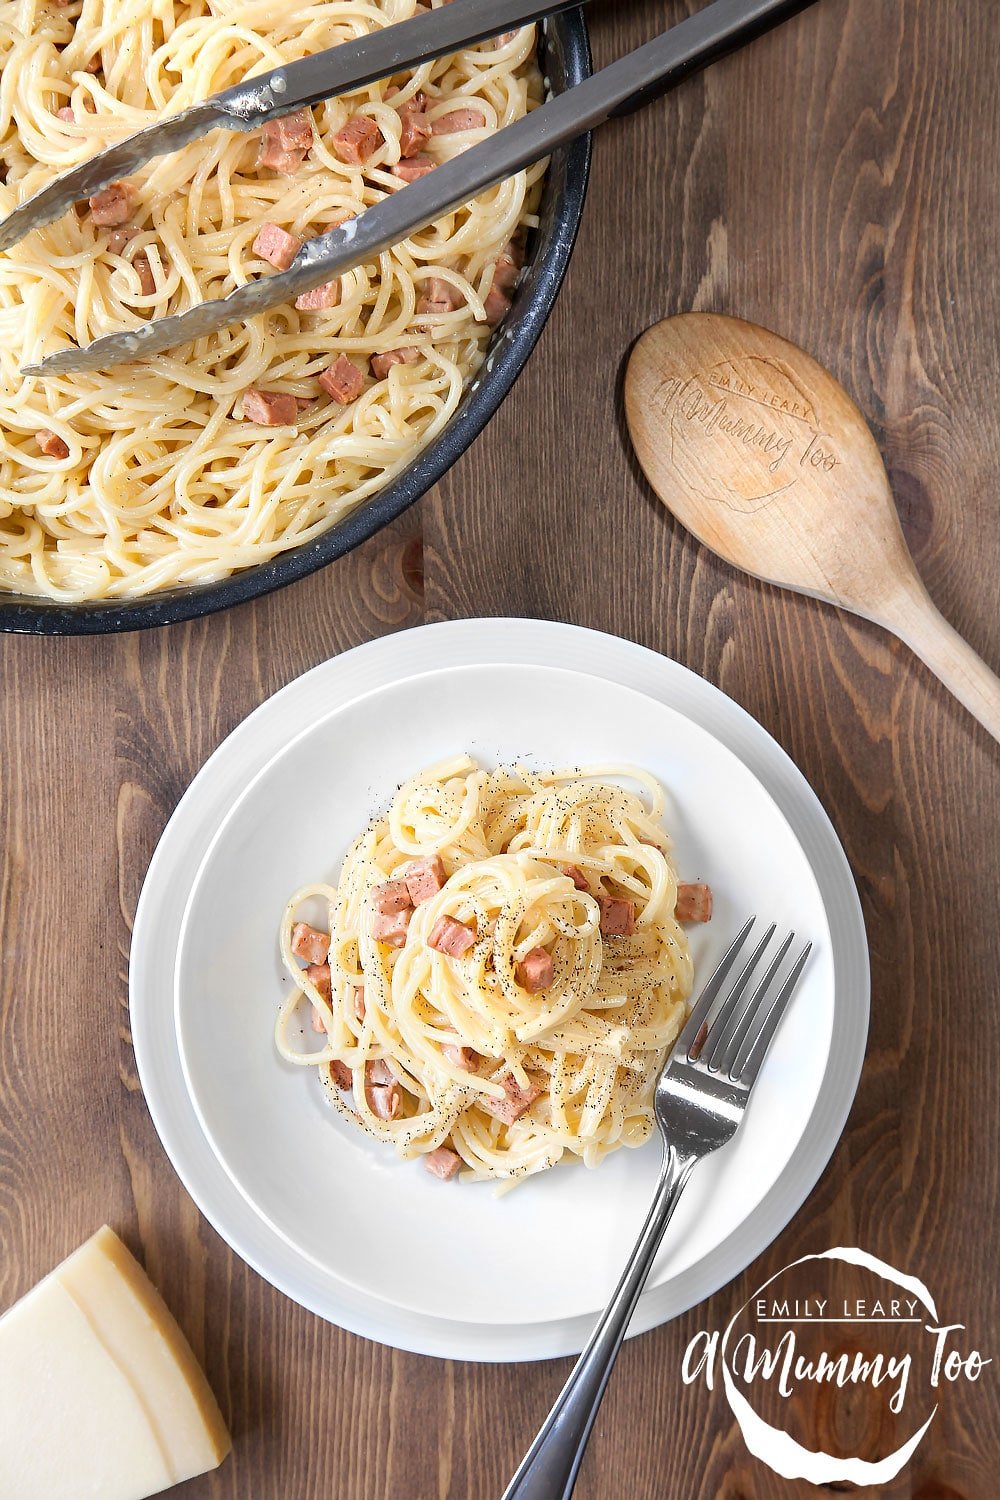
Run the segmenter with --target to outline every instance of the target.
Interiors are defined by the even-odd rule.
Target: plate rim
[[[635,1335],[682,1313],[736,1277],[787,1226],[817,1182],[839,1140],[857,1088],[866,1049],[870,1003],[870,966],[863,916],[853,875],[835,830],[815,792],[781,746],[736,701],[680,663],[624,638],[570,624],[503,617],[438,622],[384,635],[315,665],[262,702],[224,739],[195,776],[165,826],[151,860],[136,909],[129,977],[131,1026],[137,1069],[147,1106],[165,1152],[200,1211],[241,1259],[293,1300],[350,1331],[411,1352],[477,1361],[547,1358],[579,1351],[589,1332],[593,1314],[538,1324],[499,1326],[455,1322],[405,1310],[367,1293],[349,1297],[341,1286],[335,1298],[295,1274],[308,1268],[275,1264],[283,1246],[270,1246],[271,1259],[233,1219],[241,1206],[256,1218],[204,1139],[186,1091],[181,1106],[191,1113],[198,1143],[181,1141],[169,1117],[170,1089],[152,1039],[151,1015],[141,996],[146,933],[166,867],[189,809],[233,769],[242,791],[273,758],[273,751],[260,749],[268,716],[286,724],[289,701],[315,704],[316,678],[322,678],[324,701],[343,703],[422,672],[414,657],[442,666],[547,665],[607,678],[666,705],[692,719],[739,758],[778,807],[804,851],[817,881],[833,937],[834,1013],[830,1050],[817,1100],[799,1144],[779,1178],[733,1236],[667,1284],[643,1294],[629,1333]],[[193,867],[179,904],[185,909],[189,885],[226,816],[223,812],[192,857],[193,840],[182,841],[174,862]],[[822,874],[815,868],[815,848],[824,849],[829,866]],[[236,1195],[239,1203],[218,1206],[223,1185]],[[255,767],[239,774],[239,760],[248,750]],[[204,1185],[214,1166],[224,1182]],[[364,691],[349,690],[355,678],[369,685]],[[854,1010],[846,1026],[845,1003]],[[713,720],[721,714],[726,734]],[[764,775],[755,760],[767,762]]]

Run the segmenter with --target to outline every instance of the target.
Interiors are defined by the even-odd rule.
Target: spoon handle
[[[979,721],[996,741],[1000,741],[1000,680],[939,612],[921,584],[896,600],[881,617],[883,622],[909,646]]]

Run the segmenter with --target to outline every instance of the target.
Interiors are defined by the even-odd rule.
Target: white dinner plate
[[[859,905],[845,857],[815,796],[778,746],[724,695],[681,667],[629,643],[563,625],[487,620],[426,627],[372,643],[317,667],[263,705],[215,752],[177,808],[153,859],[137,913],[131,969],[132,1027],[140,1078],[164,1146],[201,1209],[240,1255],[290,1296],[340,1325],[398,1347],[463,1359],[535,1358],[577,1351],[614,1282],[645,1212],[656,1176],[658,1145],[617,1153],[595,1171],[564,1165],[498,1198],[488,1185],[443,1184],[343,1123],[326,1105],[314,1070],[284,1064],[273,1049],[272,1024],[286,984],[277,950],[277,921],[292,889],[314,879],[334,880],[349,842],[404,778],[449,753],[465,749],[488,764],[519,759],[536,766],[630,761],[655,773],[668,789],[667,817],[681,878],[709,880],[717,897],[713,923],[691,931],[697,987],[746,915],[755,912],[812,939],[816,947],[738,1138],[693,1174],[631,1325],[634,1333],[678,1314],[739,1272],[782,1229],[820,1173],[840,1133],[861,1069],[868,1015],[867,953]]]
[[[447,1186],[363,1135],[329,1108],[317,1075],[278,1060],[272,1036],[275,1013],[288,985],[278,952],[278,919],[294,889],[317,880],[335,883],[346,850],[400,784],[422,768],[463,750],[491,767],[521,760],[536,769],[632,762],[655,774],[669,792],[668,824],[681,877],[710,881],[717,908],[711,927],[691,931],[697,975],[706,976],[745,920],[754,911],[812,940],[816,948],[737,1141],[704,1164],[687,1189],[648,1283],[653,1288],[690,1269],[735,1233],[782,1173],[812,1114],[826,1066],[833,1020],[834,973],[823,902],[807,859],[772,798],[732,752],[681,713],[619,684],[550,666],[455,667],[393,683],[318,717],[261,771],[226,816],[197,875],[186,907],[175,974],[175,1009],[184,1075],[206,1136],[233,1181],[266,1222],[330,1279],[433,1318],[502,1324],[565,1320],[599,1308],[626,1256],[655,1188],[660,1149],[621,1150],[597,1171],[565,1166],[529,1180],[502,1201],[486,1186]],[[312,1040],[304,1005],[295,1045],[308,1048]]]

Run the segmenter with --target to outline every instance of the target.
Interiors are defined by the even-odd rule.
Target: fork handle
[[[504,1493],[502,1500],[570,1500],[588,1439],[628,1325],[658,1248],[696,1158],[681,1156],[674,1147],[667,1147],[651,1208],[615,1292],[532,1445]]]

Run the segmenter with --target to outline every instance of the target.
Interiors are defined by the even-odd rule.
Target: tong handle
[[[609,65],[498,132],[495,136],[442,164],[431,173],[367,210],[361,217],[306,243],[290,270],[268,279],[266,284],[277,292],[283,281],[298,294],[374,256],[428,224],[613,117],[642,106],[653,90],[661,93],[692,73],[809,5],[816,0],[716,0],[635,51]]]
[[[0,251],[8,249],[31,232],[55,220],[81,198],[90,197],[154,159],[177,150],[217,128],[250,132],[265,122],[463,48],[547,15],[578,6],[584,0],[456,0],[456,4],[446,5],[255,76],[142,129],[55,178],[0,222]]]
[[[231,118],[232,128],[247,130],[258,128],[266,119],[278,117],[452,53],[559,12],[578,7],[584,0],[457,0],[451,3],[246,80],[212,97],[211,104]]]
[[[219,300],[202,303],[186,312],[97,340],[83,349],[67,348],[22,371],[28,375],[105,369],[116,363],[143,358],[283,304],[373,258],[413,233],[612,117],[644,102],[652,88],[660,91],[809,5],[816,0],[715,0],[671,29],[483,141],[326,234],[306,241],[290,269],[240,286]]]

